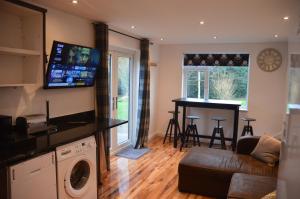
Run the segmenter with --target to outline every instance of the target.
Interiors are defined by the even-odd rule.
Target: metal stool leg
[[[226,146],[224,134],[223,128],[221,128],[219,129],[221,142],[222,149],[225,149],[226,151]]]
[[[188,135],[189,131],[188,133],[189,129],[189,126],[187,126],[187,128],[183,134],[182,132],[182,140],[181,138],[182,141],[180,149],[180,152],[184,146],[187,146],[187,143],[186,143],[188,139]]]
[[[245,136],[246,130],[246,128],[248,127],[244,126],[241,136]]]
[[[250,133],[253,137],[254,133],[253,135],[253,129],[251,125],[250,128]]]
[[[250,133],[250,129],[248,125],[246,129],[246,134],[249,134]]]
[[[196,133],[195,126],[194,125],[190,126],[192,127],[192,131],[193,141],[193,146],[197,145],[196,144]]]
[[[179,139],[181,135],[182,137],[183,135],[181,133],[180,127],[178,122],[175,121],[175,127],[177,128],[178,134],[178,138],[176,139]]]
[[[186,135],[186,130],[185,133],[182,133],[181,138],[181,142],[180,151],[182,151],[182,149],[185,143]]]
[[[198,146],[200,146],[200,140],[198,131],[196,126],[195,124],[195,129],[197,138]]]
[[[186,137],[185,146],[188,147],[188,145],[190,134],[191,128],[189,124],[186,131]]]
[[[175,131],[176,126],[175,125],[175,121],[173,118],[171,122],[171,127],[169,135],[169,143],[170,141],[171,143],[172,135],[174,132],[172,131]]]
[[[163,143],[164,144],[166,140],[170,126],[171,126],[171,120],[173,119],[170,119],[169,122],[165,135]]]
[[[212,137],[210,141],[209,148],[211,148],[213,146],[216,132],[217,130],[216,126],[213,130],[213,132]]]
[[[171,138],[173,130],[173,122],[171,121],[170,131],[169,136],[169,142],[171,142]]]

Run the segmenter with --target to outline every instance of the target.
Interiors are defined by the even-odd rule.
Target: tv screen
[[[100,54],[97,49],[76,45],[66,43],[62,42],[54,41],[53,44],[48,66],[46,77],[46,83],[45,88],[53,88],[84,87],[93,86],[95,78],[96,71],[99,66],[100,62]]]

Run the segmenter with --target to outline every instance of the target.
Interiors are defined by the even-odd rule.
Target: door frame
[[[135,130],[134,121],[135,111],[136,105],[135,107],[136,99],[135,101],[136,90],[134,82],[136,81],[136,60],[136,54],[134,51],[121,49],[117,48],[110,48],[109,53],[112,57],[111,58],[112,64],[117,60],[113,58],[117,56],[122,55],[130,58],[130,64],[129,69],[130,67],[129,75],[130,73],[129,82],[129,106],[128,127],[128,135],[129,137],[128,142],[123,143],[118,146],[114,148],[111,148],[111,153],[112,155],[132,144],[134,143],[134,134],[135,136],[134,128]],[[114,88],[113,87],[113,76],[112,69],[113,65],[111,65],[110,72],[110,89]],[[113,101],[112,97],[114,97],[112,91],[111,89],[110,93],[110,98],[111,102]],[[113,111],[112,107],[113,103],[112,102],[110,106],[111,113],[111,117],[113,117]],[[117,127],[110,130],[112,131],[116,131]]]

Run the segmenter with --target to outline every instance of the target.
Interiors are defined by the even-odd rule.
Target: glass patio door
[[[112,129],[111,140],[111,150],[116,151],[121,148],[129,144],[130,142],[129,126],[130,122],[129,120],[130,112],[130,93],[131,91],[130,86],[132,59],[133,56],[118,52],[111,52],[110,58],[111,76],[111,109],[112,117],[116,119],[124,120],[128,121],[128,123],[117,127]]]

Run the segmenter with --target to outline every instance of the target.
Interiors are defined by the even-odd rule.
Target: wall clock
[[[280,53],[280,52],[275,49],[271,48],[267,48],[267,49],[262,50],[259,54],[257,58],[257,63],[261,70],[262,69],[263,71],[270,72],[277,70],[281,65],[282,63],[282,57]]]

